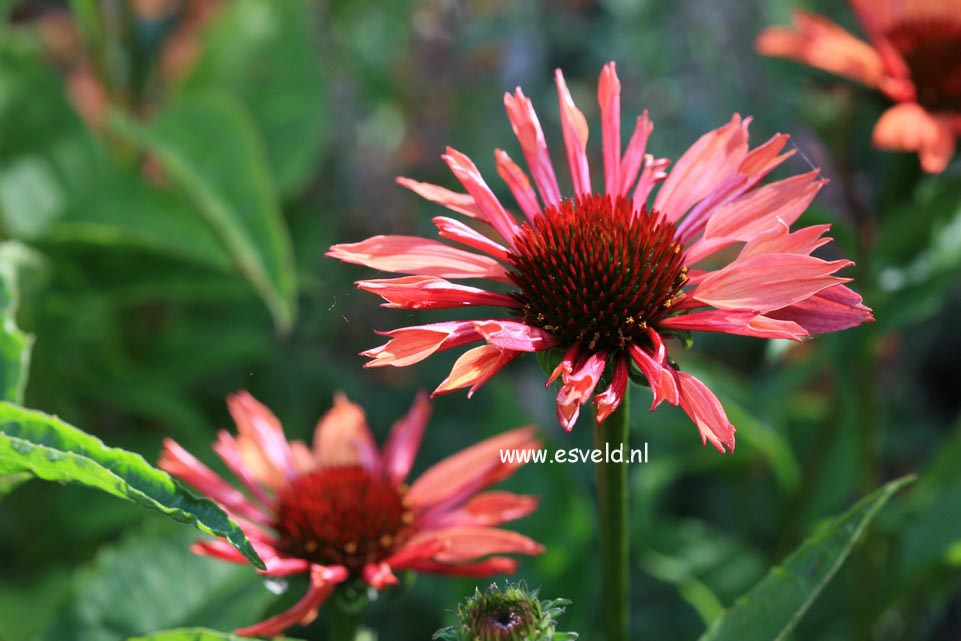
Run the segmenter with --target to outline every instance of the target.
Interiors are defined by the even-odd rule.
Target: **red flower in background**
[[[333,245],[329,256],[407,277],[359,281],[359,287],[383,296],[386,308],[423,309],[489,306],[503,309],[502,314],[481,314],[481,320],[443,322],[388,331],[389,342],[363,354],[373,359],[366,366],[407,366],[442,350],[483,341],[462,355],[434,394],[470,387],[470,394],[519,354],[559,348],[565,355],[547,382],[561,378],[556,415],[564,428],[571,429],[582,406],[593,397],[599,422],[618,408],[626,392],[631,362],[644,374],[654,393],[652,409],[663,400],[682,407],[700,429],[701,437],[722,451],[734,448],[734,429],[716,397],[697,379],[671,365],[665,340],[678,331],[703,331],[799,340],[812,334],[845,329],[871,319],[870,311],[835,272],[852,264],[846,260],[826,261],[809,255],[831,239],[823,237],[829,224],[788,231],[825,182],[813,171],[759,187],[760,181],[793,152],[781,153],[789,137],[780,134],[753,150],[748,147],[748,120],[735,115],[728,124],[701,137],[667,174],[667,161],[644,153],[653,126],[645,113],[639,117],[625,152],[621,153],[620,85],[612,62],[602,70],[598,92],[602,125],[604,191],[594,193],[586,153],[588,124],[572,100],[560,71],[556,75],[567,160],[571,171],[574,195],[565,199],[561,194],[544,136],[530,100],[519,90],[504,97],[508,115],[534,181],[502,150],[496,150],[497,169],[527,220],[521,222],[503,207],[469,158],[451,147],[443,157],[467,193],[401,178],[400,184],[481,224],[496,240],[451,217],[433,218],[441,236],[473,251],[411,236],[376,236],[358,243]],[[724,267],[711,270],[702,262],[722,248],[740,244],[740,253]],[[492,283],[479,288],[447,280],[476,279]],[[605,371],[610,386],[595,393]],[[660,186],[650,206],[647,201],[658,182]]]
[[[769,27],[757,38],[756,47],[761,54],[790,58],[854,80],[879,90],[896,103],[884,113],[874,128],[873,141],[878,148],[918,152],[923,170],[933,173],[943,172],[955,152],[956,136],[961,135],[961,0],[849,0],[859,23],[871,43],[864,42],[824,17],[800,11],[794,13],[794,27]]]
[[[537,499],[501,491],[481,492],[485,488],[512,475],[520,464],[501,462],[500,450],[527,450],[540,445],[531,428],[521,428],[478,443],[434,465],[408,487],[405,482],[422,439],[431,408],[424,394],[418,397],[409,413],[394,425],[385,446],[378,450],[360,407],[338,394],[333,408],[318,422],[312,447],[300,441],[287,441],[277,417],[245,391],[228,398],[228,407],[239,431],[236,437],[222,429],[213,448],[247,491],[236,489],[173,441],[166,439],[159,466],[217,502],[238,521],[267,567],[262,573],[273,577],[307,573],[311,584],[305,596],[291,608],[260,623],[236,631],[240,634],[274,636],[294,625],[312,622],[319,607],[341,582],[358,577],[378,590],[396,583],[395,571],[404,570],[475,577],[514,572],[517,562],[503,554],[540,554],[543,546],[524,536],[495,526],[524,517],[536,508]],[[247,561],[224,540],[201,540],[191,548],[195,553],[238,563]]]

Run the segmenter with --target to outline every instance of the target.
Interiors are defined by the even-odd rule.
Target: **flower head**
[[[859,82],[881,91],[896,104],[885,112],[874,128],[873,141],[878,148],[918,152],[923,170],[934,173],[942,172],[954,154],[957,136],[961,134],[961,0],[939,0],[935,2],[903,2],[899,0],[849,0],[853,10],[870,43],[860,40],[826,18],[800,11],[794,13],[794,26],[766,28],[755,45],[761,54],[791,58]]]
[[[438,631],[433,638],[440,641],[575,641],[578,637],[577,633],[556,631],[556,619],[570,602],[565,599],[543,601],[538,598],[538,590],[529,591],[525,583],[521,582],[517,584],[507,584],[502,591],[493,583],[484,594],[475,589],[475,594],[457,607],[458,624]]]
[[[870,319],[870,311],[835,272],[853,263],[846,260],[825,261],[810,254],[829,241],[826,225],[789,230],[823,185],[816,170],[759,187],[761,180],[792,153],[781,153],[789,137],[779,134],[755,149],[748,148],[748,120],[735,115],[729,123],[699,138],[668,173],[668,161],[645,153],[652,125],[646,112],[639,119],[625,151],[621,151],[619,82],[612,62],[601,72],[598,94],[602,123],[603,191],[595,194],[586,154],[587,122],[572,100],[560,71],[556,75],[566,152],[575,193],[563,198],[532,103],[520,89],[504,97],[508,115],[526,160],[531,178],[501,150],[496,151],[497,169],[526,218],[522,222],[504,208],[468,157],[450,148],[443,157],[467,193],[401,178],[398,182],[421,195],[475,221],[482,231],[450,217],[434,217],[441,236],[468,249],[418,237],[376,236],[357,243],[332,246],[329,256],[407,277],[359,281],[360,288],[383,296],[386,308],[429,309],[481,306],[501,308],[504,312],[476,320],[443,322],[391,330],[388,343],[365,352],[369,367],[410,365],[442,350],[483,342],[462,354],[434,394],[470,387],[469,395],[521,353],[557,350],[548,383],[562,379],[556,405],[559,422],[570,430],[584,405],[593,398],[599,423],[616,410],[625,396],[630,375],[643,376],[653,389],[653,408],[663,401],[682,407],[697,425],[703,439],[721,450],[734,448],[734,430],[716,397],[695,376],[679,371],[669,359],[666,339],[692,330],[799,340],[812,334],[849,328]],[[740,245],[739,254],[720,268],[704,262],[721,249]],[[451,282],[463,279],[490,281],[482,287]]]
[[[422,439],[431,408],[424,394],[419,395],[409,413],[395,424],[383,449],[377,449],[361,408],[338,394],[333,407],[318,423],[311,447],[300,441],[288,442],[276,417],[245,391],[228,398],[228,407],[239,431],[236,437],[222,429],[213,448],[247,491],[236,489],[170,439],[165,440],[159,466],[216,501],[238,521],[266,565],[263,575],[276,577],[307,573],[311,584],[306,595],[290,609],[237,632],[241,634],[273,636],[296,624],[314,620],[318,607],[347,579],[362,580],[377,590],[396,584],[395,571],[406,570],[474,577],[513,572],[517,562],[504,554],[540,554],[544,548],[529,538],[495,526],[531,514],[538,501],[533,497],[483,489],[512,475],[520,464],[501,462],[500,450],[524,450],[540,446],[531,428],[521,428],[481,442],[435,465],[409,486],[405,483]],[[196,553],[240,564],[247,561],[225,542],[203,540],[192,546]]]

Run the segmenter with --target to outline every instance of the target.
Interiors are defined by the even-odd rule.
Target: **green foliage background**
[[[323,258],[328,245],[382,233],[431,235],[436,208],[394,184],[397,175],[454,186],[439,156],[447,143],[468,154],[493,178],[493,147],[516,148],[500,97],[518,84],[532,97],[555,153],[562,144],[551,70],[560,67],[594,131],[588,149],[599,159],[596,77],[605,61],[618,61],[625,123],[647,108],[655,124],[652,151],[675,159],[696,137],[738,113],[753,115],[752,142],[788,131],[799,152],[786,169],[796,174],[814,164],[831,180],[801,222],[831,222],[842,253],[857,260],[856,285],[879,322],[795,347],[738,337],[703,336],[681,362],[716,390],[738,430],[738,452],[728,457],[700,445],[694,426],[674,407],[647,414],[648,390],[635,388],[632,443],[649,443],[650,463],[631,468],[633,613],[637,639],[694,639],[821,525],[888,480],[915,471],[920,481],[897,496],[794,633],[796,639],[954,639],[961,624],[961,401],[961,328],[961,163],[934,178],[920,175],[915,157],[872,150],[869,131],[885,104],[869,92],[793,63],[759,58],[751,41],[764,25],[785,23],[796,3],[782,0],[661,1],[239,0],[225,4],[198,34],[198,59],[181,76],[165,82],[150,60],[177,22],[136,19],[118,34],[85,19],[99,10],[130,11],[126,2],[69,2],[90,56],[100,63],[114,103],[99,129],[89,128],[70,105],[64,87],[71,68],[51,56],[37,17],[59,2],[0,2],[8,17],[0,29],[0,271],[19,288],[17,331],[8,299],[0,301],[3,399],[21,399],[22,352],[34,341],[23,405],[54,414],[107,442],[156,460],[162,437],[172,436],[211,465],[215,429],[230,426],[223,398],[243,387],[276,411],[290,437],[306,438],[339,389],[364,406],[379,440],[419,389],[437,386],[456,356],[448,353],[405,370],[364,370],[358,352],[379,343],[372,331],[440,319],[435,315],[379,309],[376,297],[357,293],[351,283],[366,271]],[[87,489],[29,481],[0,502],[0,639],[119,640],[164,629],[202,627],[226,631],[293,602],[304,586],[266,585],[252,570],[208,562],[186,552],[194,531],[162,525],[135,507]],[[516,528],[548,545],[548,553],[521,565],[521,576],[546,596],[573,600],[559,627],[595,638],[599,567],[590,465],[541,466],[521,470],[506,486],[543,497],[540,509]],[[588,420],[566,435],[557,425],[535,359],[520,359],[469,401],[459,394],[438,399],[416,471],[483,437],[526,423],[538,424],[550,447],[591,447]],[[449,610],[475,587],[474,582],[421,576],[373,604],[368,623],[386,641],[422,640],[450,621]],[[852,26],[844,3],[821,1],[802,4]],[[322,619],[291,636],[323,639]]]

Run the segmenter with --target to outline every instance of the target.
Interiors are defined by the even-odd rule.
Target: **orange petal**
[[[903,103],[892,107],[883,114],[875,126],[873,133],[873,143],[877,148],[907,151],[916,151],[919,155],[922,168],[929,173],[940,173],[946,168],[954,154],[956,144],[954,131],[948,118],[931,114],[917,103]]]
[[[369,429],[363,409],[358,405],[348,400],[342,392],[336,392],[333,407],[322,417],[315,428],[313,444],[314,457],[323,467],[360,465],[367,469],[373,469],[378,465],[379,456],[376,444]]]

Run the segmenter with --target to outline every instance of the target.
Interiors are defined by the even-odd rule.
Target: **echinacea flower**
[[[953,156],[956,145],[956,136],[961,135],[961,0],[849,0],[857,19],[870,44],[857,38],[833,22],[821,16],[801,11],[795,11],[793,27],[770,27],[757,38],[756,47],[761,54],[791,58],[853,80],[880,91],[896,104],[883,114],[873,129],[873,142],[878,148],[917,152],[923,169],[931,174],[943,171]]]
[[[274,636],[294,625],[309,623],[339,583],[360,579],[378,590],[398,583],[394,572],[404,570],[474,577],[514,572],[517,562],[504,554],[540,554],[543,546],[520,534],[494,527],[530,514],[538,503],[534,497],[484,489],[512,475],[520,464],[501,462],[500,450],[526,450],[540,446],[531,428],[521,428],[482,441],[434,465],[409,486],[405,482],[422,439],[431,408],[424,394],[419,395],[409,413],[394,425],[385,446],[378,450],[360,407],[337,394],[333,407],[318,423],[311,447],[301,441],[287,441],[278,419],[248,393],[242,391],[228,399],[228,407],[238,429],[237,437],[222,429],[213,448],[247,492],[236,489],[169,438],[164,443],[159,466],[219,503],[241,526],[267,567],[261,573],[274,578],[305,573],[309,578],[309,591],[293,607],[260,623],[236,631],[240,634]],[[202,540],[191,547],[195,553],[237,563],[247,561],[223,540]]]
[[[702,331],[799,340],[812,334],[849,328],[871,318],[870,311],[835,272],[853,263],[846,260],[825,261],[810,254],[831,240],[823,237],[829,224],[788,231],[824,183],[816,170],[762,186],[758,183],[793,152],[781,153],[789,137],[779,134],[752,151],[748,145],[748,120],[735,115],[729,123],[699,138],[667,174],[667,161],[644,153],[653,126],[646,112],[639,118],[625,152],[621,153],[620,85],[612,62],[602,69],[598,91],[602,126],[603,192],[594,193],[587,157],[588,123],[575,105],[559,69],[556,74],[564,142],[573,184],[573,196],[562,197],[543,133],[530,100],[519,90],[505,95],[506,110],[534,181],[502,150],[495,151],[497,169],[527,220],[521,222],[500,203],[469,157],[449,147],[443,157],[467,193],[401,178],[400,184],[475,221],[485,233],[450,217],[434,217],[440,235],[473,251],[414,236],[376,236],[357,243],[332,246],[329,256],[407,277],[358,281],[359,288],[382,295],[388,308],[421,309],[491,306],[505,310],[500,315],[400,328],[386,332],[389,342],[366,352],[369,367],[410,365],[442,350],[484,341],[461,356],[434,394],[470,387],[470,394],[521,353],[556,350],[563,355],[547,382],[562,378],[556,406],[559,423],[570,430],[584,404],[593,397],[599,424],[621,405],[634,364],[653,389],[652,411],[662,401],[681,406],[696,424],[703,439],[722,451],[734,448],[734,429],[715,395],[697,378],[673,366],[664,340],[679,332]],[[740,254],[721,268],[708,267],[703,260],[732,245],[741,245]],[[447,279],[491,280],[492,286],[468,286]],[[595,394],[603,377],[610,384]],[[660,182],[652,204],[647,201]]]

